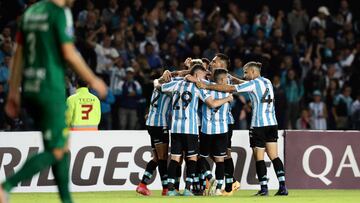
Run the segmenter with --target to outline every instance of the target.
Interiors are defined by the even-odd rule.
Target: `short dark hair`
[[[251,61],[249,62],[244,65],[244,69],[248,68],[249,67],[254,67],[258,69],[260,70],[258,71],[261,71],[262,63],[253,61]]]
[[[228,73],[229,72],[225,69],[215,69],[214,72],[214,80],[217,81],[218,80],[220,75],[225,74],[227,75]]]
[[[77,85],[79,88],[82,87],[88,87],[88,84],[83,80],[79,78],[78,80],[77,78]]]
[[[206,70],[203,66],[199,64],[196,64],[192,66],[190,70],[190,74],[192,75],[196,74],[194,73],[200,70],[206,72]]]
[[[222,53],[217,53],[215,56],[219,58],[221,59],[219,60],[222,60],[225,64],[227,69],[231,68],[230,67],[230,58],[226,55]]]
[[[210,60],[206,58],[203,58],[201,59],[203,63],[210,64]]]

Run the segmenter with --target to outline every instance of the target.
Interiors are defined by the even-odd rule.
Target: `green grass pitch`
[[[97,192],[73,193],[74,202],[79,203],[248,203],[252,202],[261,203],[303,203],[307,202],[314,203],[360,203],[360,190],[290,190],[289,196],[285,197],[274,197],[275,191],[270,191],[270,196],[266,197],[255,197],[251,196],[257,191],[251,190],[241,190],[234,193],[234,196],[228,197],[160,197],[160,191],[152,191],[153,195],[149,197],[140,196],[133,191],[105,192]],[[56,193],[13,193],[10,197],[10,203],[56,203],[60,202]]]

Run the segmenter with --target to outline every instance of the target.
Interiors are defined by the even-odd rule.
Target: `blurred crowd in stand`
[[[78,0],[73,9],[76,46],[78,50],[95,73],[103,78],[110,90],[109,97],[102,102],[102,119],[99,129],[144,129],[144,119],[153,87],[153,79],[158,78],[165,69],[172,70],[184,69],[183,61],[188,57],[212,59],[219,52],[227,54],[231,60],[230,73],[237,77],[243,77],[242,65],[252,60],[262,62],[262,75],[272,80],[275,92],[275,109],[280,129],[360,129],[360,19],[353,9],[357,2],[344,0],[323,1],[319,5],[299,0],[288,1],[285,5],[273,5],[272,1],[256,1],[247,2],[232,0],[219,1],[209,0],[180,1],[148,0]],[[31,122],[24,111],[18,119],[12,120],[6,117],[4,110],[8,88],[10,62],[13,52],[17,22],[22,12],[37,0],[0,2],[0,130],[26,130]],[[248,129],[251,117],[251,106],[247,94],[236,95],[232,105],[233,114],[236,121],[236,129]],[[67,71],[68,94],[74,94],[76,78],[72,72]]]

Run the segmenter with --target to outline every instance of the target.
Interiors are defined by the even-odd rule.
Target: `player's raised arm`
[[[247,81],[238,78],[230,74],[228,74],[228,75],[230,79],[233,84],[241,84]]]
[[[255,82],[253,81],[247,81],[241,84],[237,85],[234,86],[236,90],[236,92],[250,92],[254,91],[256,87],[255,86]]]
[[[159,83],[162,84],[166,83],[171,81],[171,76],[172,78],[171,72],[169,70],[165,70],[163,74],[158,80]]]
[[[184,77],[189,74],[190,74],[190,70],[193,65],[198,64],[205,66],[202,64],[204,64],[202,60],[203,59],[193,59],[190,57],[189,57],[184,61],[184,65],[186,68],[186,70],[175,71],[171,72],[171,76],[174,77]]]
[[[175,71],[171,72],[171,76],[174,77],[183,77],[187,75],[188,74],[190,74],[190,70],[183,70],[179,71]]]
[[[85,81],[98,93],[100,98],[106,98],[107,90],[107,88],[105,84],[102,80],[95,76],[95,75],[90,69],[85,62],[78,52],[76,50],[73,43],[66,43],[62,45],[62,50],[64,58],[70,65],[73,70]]]
[[[171,81],[171,72],[167,70],[165,70],[163,74],[160,78],[154,80],[153,83],[153,84],[155,88],[160,90],[161,89],[161,85],[165,83],[167,83]]]

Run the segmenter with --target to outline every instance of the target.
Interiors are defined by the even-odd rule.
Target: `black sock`
[[[205,159],[207,158],[201,157],[200,158],[198,161],[199,163],[202,167],[202,171],[204,171],[205,178],[209,180],[213,177],[210,170],[210,166],[207,160]]]
[[[274,169],[278,179],[280,187],[281,186],[285,186],[285,173],[283,164],[281,160],[278,157],[273,160],[272,161]]]
[[[171,160],[168,167],[168,188],[170,191],[176,189],[175,186],[175,180],[177,176],[176,177],[177,169],[178,165],[179,167],[179,163],[177,161],[173,160]]]
[[[196,161],[190,160],[189,160],[185,163],[187,164],[186,169],[187,169],[186,172],[186,186],[185,188],[189,190],[190,190],[191,186],[193,183],[193,177],[195,176],[196,170]]]
[[[141,183],[145,184],[147,185],[149,181],[152,177],[153,173],[156,168],[158,164],[154,161],[153,160],[149,161],[146,167],[146,169],[142,178]]]
[[[233,177],[234,170],[234,166],[232,158],[228,158],[230,159],[225,159],[224,162],[225,167],[224,171],[225,175],[225,191],[228,192],[232,191],[232,183],[236,180]]]
[[[261,188],[262,189],[267,189],[267,183],[268,179],[266,173],[267,175],[267,169],[265,163],[265,161],[263,160],[259,160],[261,161],[256,161],[256,170],[258,178]]]
[[[158,169],[162,183],[163,190],[164,189],[166,189],[168,184],[167,183],[168,176],[167,171],[167,160],[159,160],[158,163]]]
[[[179,190],[181,176],[182,174],[181,172],[182,168],[180,164],[179,163],[176,169],[175,184],[175,186],[174,184],[176,190]]]
[[[223,182],[224,178],[224,162],[216,162],[216,167],[215,174],[217,182],[216,190],[217,189],[221,189],[222,187]]]
[[[202,183],[203,185],[203,179],[201,177],[201,166],[198,161],[196,167],[196,172],[195,177],[192,178],[194,178],[194,182],[193,186],[195,190],[199,191],[201,188]]]

